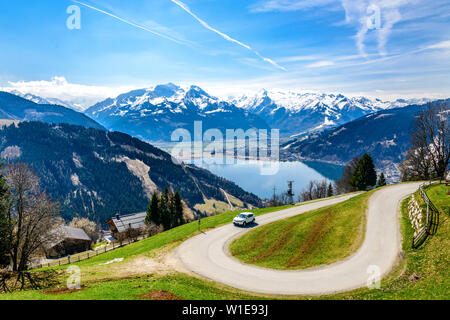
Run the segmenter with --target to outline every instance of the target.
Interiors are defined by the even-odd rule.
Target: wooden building
[[[145,211],[140,213],[133,214],[127,215],[117,215],[105,223],[110,226],[111,234],[117,239],[122,234],[130,229],[140,230],[146,227],[145,221],[147,214]]]
[[[59,239],[45,248],[45,253],[46,257],[51,259],[58,258],[90,250],[92,242],[91,238],[89,237],[83,229],[69,227],[67,226],[62,226],[53,231],[58,235],[56,239]]]

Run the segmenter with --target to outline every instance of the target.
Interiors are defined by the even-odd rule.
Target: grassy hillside
[[[402,202],[402,213],[400,219],[404,254],[393,271],[381,281],[381,290],[364,288],[345,293],[321,296],[282,296],[260,295],[242,291],[191,275],[186,274],[166,266],[163,270],[150,266],[147,270],[141,267],[148,261],[163,262],[173,249],[186,239],[197,234],[197,225],[193,223],[185,225],[134,244],[77,264],[81,269],[83,290],[75,292],[54,288],[50,290],[16,292],[12,294],[0,294],[0,300],[17,299],[56,299],[60,300],[75,299],[169,299],[180,298],[197,300],[208,299],[238,299],[361,299],[367,300],[380,299],[450,299],[449,275],[450,246],[448,216],[442,214],[437,234],[429,238],[425,244],[418,250],[411,249],[411,238],[413,233],[406,209],[409,198]],[[202,220],[202,228],[212,228],[230,222],[236,213],[226,213]],[[61,272],[59,288],[64,288],[68,276],[65,272],[66,267],[53,268]],[[108,265],[99,264],[122,256],[124,261]],[[272,208],[252,211],[258,215],[280,209]],[[446,206],[450,205],[448,197],[437,196],[438,200]],[[430,196],[435,188],[442,188],[442,184],[427,191]]]
[[[234,240],[229,248],[232,255],[246,263],[257,265],[263,267],[278,269],[301,269],[335,262],[344,258],[355,252],[363,242],[366,213],[368,200],[373,192],[369,192],[358,196],[339,204],[320,209],[301,215],[271,223],[255,229]]]
[[[65,272],[68,265],[33,271],[40,272],[51,270],[59,272],[58,280],[60,284],[50,292],[46,290],[17,292],[8,294],[0,294],[0,300],[17,299],[104,299],[139,299],[139,295],[153,290],[167,290],[180,297],[191,299],[248,299],[252,297],[243,293],[237,294],[236,290],[218,285],[214,283],[183,274],[177,271],[171,266],[167,266],[163,260],[165,255],[185,240],[199,233],[197,222],[192,222],[127,246],[75,264],[81,268],[83,290],[76,292],[67,292],[63,290],[67,276]],[[201,224],[202,231],[220,226],[231,222],[238,212],[228,212],[218,215],[202,219]],[[256,216],[288,208],[292,206],[258,209],[251,210]],[[101,264],[123,257],[123,261],[106,265]],[[62,294],[54,295],[60,287]]]
[[[28,163],[40,178],[41,185],[54,200],[58,200],[62,205],[61,215],[66,221],[70,221],[76,216],[87,218],[102,225],[116,213],[127,214],[146,211],[152,193],[156,190],[162,191],[166,186],[174,191],[178,190],[190,209],[203,204],[205,199],[228,203],[222,190],[242,200],[243,206],[261,207],[261,200],[255,195],[245,191],[234,183],[217,176],[206,170],[195,166],[174,163],[171,155],[149,144],[122,133],[105,131],[64,124],[56,125],[37,122],[22,122],[16,125],[11,125],[0,130],[0,157],[6,161],[18,161]],[[212,209],[208,214],[215,213]]]
[[[450,214],[450,186],[446,186],[445,184],[433,184],[425,188],[425,190],[428,196],[435,206],[439,209],[441,213],[444,213],[448,215]]]
[[[418,249],[411,249],[411,240],[414,232],[411,226],[408,216],[407,208],[410,197],[402,201],[401,229],[403,237],[403,248],[404,254],[396,267],[391,274],[381,281],[381,290],[373,290],[361,289],[348,293],[325,297],[325,298],[380,299],[442,299],[446,300],[450,299],[450,287],[449,285],[450,273],[449,263],[450,259],[450,233],[449,216],[441,213],[438,229],[436,234],[428,238],[424,244]],[[445,194],[450,188],[443,185],[431,185],[426,191],[431,200],[441,209],[450,207],[450,196]],[[416,192],[415,196],[417,200],[421,196]]]

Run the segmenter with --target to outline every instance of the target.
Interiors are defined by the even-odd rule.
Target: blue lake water
[[[198,160],[193,160],[191,163],[208,170],[217,175],[226,179],[234,182],[245,190],[253,193],[263,199],[270,198],[273,194],[273,189],[275,186],[277,194],[287,191],[288,185],[288,181],[294,181],[293,188],[296,200],[298,194],[304,189],[311,180],[317,180],[326,179],[331,181],[340,177],[343,168],[339,166],[315,162],[308,162],[307,164],[300,162],[278,162],[278,170],[275,170],[277,166],[268,161],[244,160],[232,160],[233,164],[216,163],[211,159],[202,159]],[[275,174],[267,175],[272,170],[277,172]]]

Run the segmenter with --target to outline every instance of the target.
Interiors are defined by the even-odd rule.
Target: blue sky
[[[0,86],[11,87],[47,96],[82,95],[112,95],[129,88],[146,87],[161,83],[197,84],[218,95],[234,94],[244,90],[271,89],[286,89],[298,91],[337,92],[352,95],[364,95],[386,99],[401,97],[448,97],[450,92],[450,2],[446,0],[223,0],[146,0],[121,1],[113,0],[57,1],[3,0],[0,5]],[[70,5],[77,5],[81,11],[81,30],[69,30],[65,24],[70,15],[66,11]],[[380,17],[379,29],[375,28],[377,9]]]

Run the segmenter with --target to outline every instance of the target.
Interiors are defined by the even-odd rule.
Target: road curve
[[[399,218],[398,213],[400,201],[407,196],[417,190],[419,183],[408,183],[395,185],[381,189],[373,194],[369,200],[365,238],[363,244],[355,254],[340,262],[331,265],[310,269],[289,271],[268,269],[242,263],[227,254],[227,247],[232,239],[250,230],[236,227],[231,224],[201,234],[186,241],[178,247],[176,254],[185,267],[197,274],[217,282],[243,290],[260,293],[288,295],[313,295],[340,292],[365,286],[374,269],[379,271],[381,276],[387,274],[393,267],[401,250],[401,238],[399,228]],[[258,226],[344,201],[355,195],[349,195],[342,197],[313,203],[272,213],[257,217]]]

